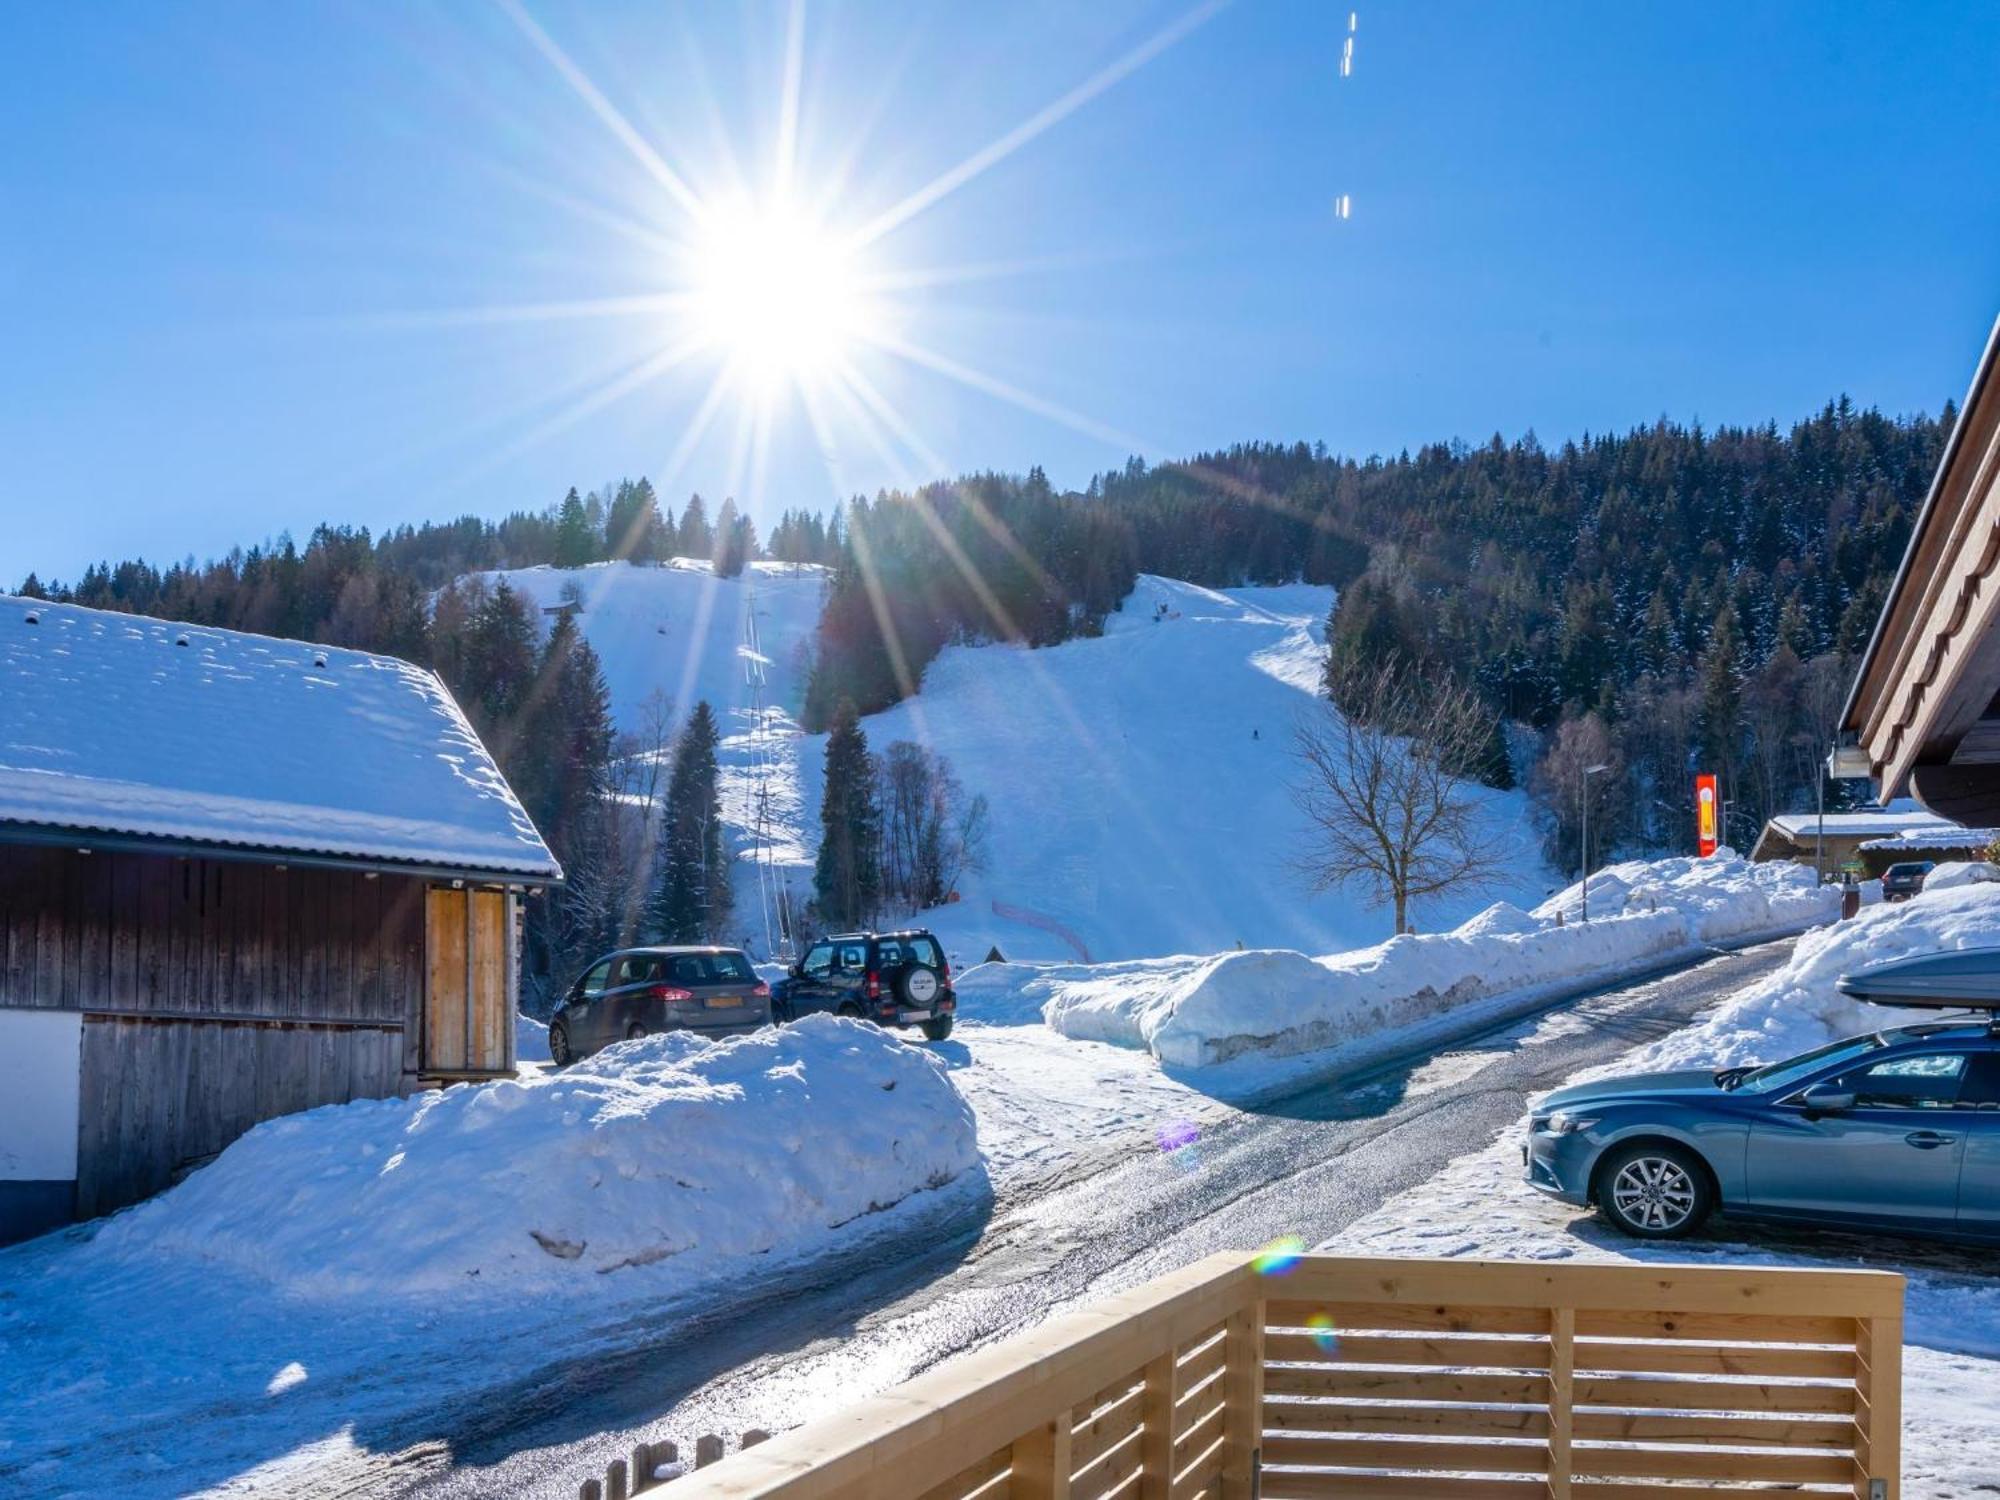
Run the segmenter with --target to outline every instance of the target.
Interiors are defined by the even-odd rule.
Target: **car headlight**
[[[1558,1110],[1548,1117],[1547,1128],[1551,1134],[1562,1135],[1589,1129],[1598,1123],[1597,1119],[1583,1116],[1570,1111]]]

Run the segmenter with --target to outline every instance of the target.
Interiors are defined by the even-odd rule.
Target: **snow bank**
[[[1036,1014],[1065,1036],[1146,1049],[1166,1065],[1190,1068],[1226,1063],[1252,1053],[1283,1056],[1340,1047],[1426,1023],[1463,1007],[1510,995],[1523,1000],[1667,963],[1712,943],[1779,935],[1837,915],[1839,891],[1816,885],[1811,871],[1791,864],[1752,864],[1724,850],[1713,858],[1630,862],[1592,875],[1589,923],[1581,922],[1581,890],[1564,890],[1531,913],[1498,902],[1451,932],[1400,936],[1371,947],[1319,958],[1283,950],[1263,950],[1096,965],[991,965],[969,972],[960,985],[967,1018],[1018,1022]]]
[[[1839,975],[1917,952],[2000,946],[2000,885],[1979,882],[1941,889],[1930,887],[1907,903],[1873,906],[1852,920],[1803,936],[1785,966],[1722,1006],[1698,1024],[1669,1036],[1620,1063],[1621,1070],[1718,1066],[1775,1061],[1847,1036],[1925,1020],[1927,1013],[1876,1006],[1842,996],[1833,986]]]
[[[1926,876],[1923,888],[1926,893],[1935,892],[1983,883],[2000,883],[2000,867],[1986,861],[1957,861],[1940,864]]]
[[[561,1073],[325,1108],[260,1124],[178,1187],[110,1221],[81,1254],[126,1262],[185,1257],[251,1273],[308,1296],[421,1297],[431,1304],[454,1295],[592,1285],[598,1275],[671,1260],[676,1273],[693,1274],[764,1252],[796,1252],[843,1225],[959,1176],[979,1161],[972,1114],[937,1059],[867,1024],[816,1016],[798,1025],[713,1044],[678,1033],[621,1044]]]
[[[515,1018],[516,1038],[515,1062],[522,1065],[551,1062],[547,1024],[517,1011]]]

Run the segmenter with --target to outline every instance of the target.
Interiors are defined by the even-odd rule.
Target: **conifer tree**
[[[822,808],[822,837],[815,868],[815,895],[821,922],[835,929],[862,926],[872,919],[880,902],[880,817],[875,794],[875,770],[853,702],[844,702],[837,708],[826,748]]]
[[[725,498],[718,512],[715,531],[713,563],[715,573],[721,577],[738,577],[749,561],[746,543],[747,518],[742,517],[733,498]]]
[[[576,489],[572,486],[561,504],[558,514],[554,561],[558,567],[579,567],[594,561],[597,554],[596,534],[590,522],[586,508]]]
[[[653,489],[645,478],[636,481],[621,481],[607,513],[606,530],[606,556],[642,563],[656,561],[672,549]]]
[[[680,519],[677,543],[677,551],[680,556],[705,559],[713,558],[714,534],[707,517],[706,505],[699,493],[692,495]]]
[[[728,865],[723,852],[716,752],[718,734],[714,714],[706,700],[699,702],[675,744],[674,763],[667,791],[654,919],[663,941],[695,944],[722,938],[732,904]]]

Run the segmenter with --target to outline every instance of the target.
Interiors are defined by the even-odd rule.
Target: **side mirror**
[[[804,974],[803,966],[799,963],[793,963],[788,970],[789,976],[795,979],[802,978]]]
[[[1842,1113],[1853,1108],[1856,1102],[1856,1094],[1851,1089],[1843,1089],[1832,1083],[1821,1083],[1808,1088],[1801,1098],[1801,1104],[1807,1113],[1813,1115]]]

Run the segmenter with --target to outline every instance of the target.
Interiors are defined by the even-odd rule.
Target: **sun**
[[[850,240],[800,205],[790,202],[741,200],[705,209],[685,269],[690,330],[698,345],[719,355],[753,387],[770,393],[788,384],[817,382],[846,362],[857,348],[881,334],[882,310],[867,293],[867,277]]]

